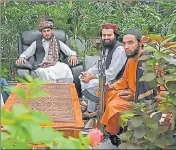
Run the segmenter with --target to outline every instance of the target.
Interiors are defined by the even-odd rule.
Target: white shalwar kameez
[[[115,79],[118,73],[120,72],[124,65],[127,59],[125,51],[123,47],[124,46],[118,46],[115,50],[112,56],[111,64],[110,64],[109,68],[105,70],[106,79],[106,83],[110,83],[109,84],[113,83],[114,80],[115,82]],[[93,79],[91,80],[87,83],[81,82],[81,87],[83,92],[86,88],[92,95],[96,95],[96,91],[99,86],[99,82],[98,75],[99,77],[98,70],[98,62],[96,62],[96,64],[91,68],[86,72],[88,72],[93,75],[97,76],[97,79]],[[94,112],[96,109],[96,105],[98,104],[92,101],[88,100],[88,106],[87,108],[88,112]],[[107,55],[109,50],[107,49],[105,54]]]
[[[67,83],[73,82],[73,77],[72,72],[69,66],[66,64],[58,61],[54,66],[52,66],[45,68],[37,68],[35,71],[35,72],[40,79],[43,80],[50,82],[54,82]],[[34,41],[20,56],[26,59],[27,59],[35,54],[36,48],[36,41]],[[67,56],[77,55],[76,54],[76,52],[72,50],[66,45],[63,42],[59,41],[60,43],[60,50]],[[49,41],[42,39],[42,44],[44,48],[45,51],[45,55],[44,60],[46,59],[48,54],[49,48]]]

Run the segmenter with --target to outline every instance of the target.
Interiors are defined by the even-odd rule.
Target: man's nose
[[[124,48],[127,49],[129,48],[129,45],[127,44],[123,44]]]
[[[109,35],[108,37],[107,35],[103,38],[108,39],[109,39]]]

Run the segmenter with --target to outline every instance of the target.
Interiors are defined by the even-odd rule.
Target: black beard
[[[138,49],[137,47],[135,51],[134,51],[129,55],[127,55],[127,58],[132,58],[138,55],[139,51],[139,46]]]
[[[116,41],[116,39],[113,40],[109,42],[106,42],[102,41],[103,46],[106,48],[111,48],[115,45]]]
[[[51,38],[46,38],[42,37],[47,41],[48,41],[52,38],[50,37]]]
[[[55,35],[53,34],[49,37],[51,38],[47,38],[43,37],[46,41],[52,40],[50,39]]]

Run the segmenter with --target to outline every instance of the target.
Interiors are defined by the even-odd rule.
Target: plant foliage
[[[150,86],[158,91],[158,96],[153,100],[141,102],[136,104],[132,104],[132,109],[121,114],[121,126],[123,127],[127,124],[129,129],[124,133],[119,136],[123,143],[118,148],[125,149],[131,148],[152,149],[159,149],[157,148],[166,149],[164,148],[173,149],[176,147],[176,132],[175,128],[176,124],[175,122],[176,118],[176,85],[175,87],[176,81],[176,42],[171,42],[175,37],[176,35],[161,36],[154,34],[150,34],[149,36],[144,38],[147,45],[144,49],[152,54],[151,55],[145,56],[140,57],[140,60],[144,60],[142,67],[143,71],[143,75],[140,79],[140,81],[146,81]],[[168,124],[161,123],[162,115],[165,113],[170,113],[171,117]],[[152,109],[156,103],[156,99],[159,103],[158,108]],[[157,112],[153,117],[149,115],[153,112]]]

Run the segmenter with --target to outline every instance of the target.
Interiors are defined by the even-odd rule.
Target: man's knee
[[[81,82],[81,89],[84,90],[89,88],[89,83],[85,83],[81,81],[80,84]]]
[[[111,109],[115,110],[113,109],[120,111],[127,110],[131,108],[130,104],[128,104],[128,102],[122,99],[116,99],[112,100],[107,104],[106,109],[110,109],[113,110]]]
[[[107,107],[113,108],[114,107],[118,105],[119,104],[115,102],[117,101],[113,100],[111,101],[107,104]]]

